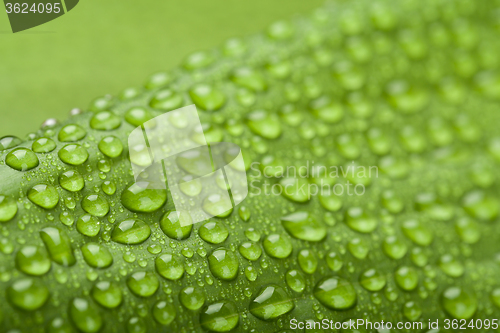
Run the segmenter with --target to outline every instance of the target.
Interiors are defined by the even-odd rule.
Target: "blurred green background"
[[[65,119],[70,109],[77,107],[85,109],[93,98],[107,93],[116,94],[125,87],[141,85],[148,75],[156,71],[171,68],[179,64],[185,56],[194,51],[212,48],[221,44],[225,39],[235,36],[243,36],[258,32],[274,21],[309,11],[322,4],[324,0],[258,0],[246,1],[226,0],[138,1],[108,0],[104,1],[82,0],[74,10],[53,21],[23,32],[12,34],[6,12],[0,13],[0,117],[0,136],[11,134],[24,138],[27,133],[35,130],[47,118]]]

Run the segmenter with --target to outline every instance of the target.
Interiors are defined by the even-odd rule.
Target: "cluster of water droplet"
[[[24,141],[12,136],[1,138],[0,231],[0,300],[0,326],[11,332],[100,332],[150,333],[167,327],[171,332],[249,332],[286,330],[289,319],[346,321],[353,319],[412,321],[449,317],[458,319],[489,318],[499,313],[500,289],[494,287],[498,277],[498,218],[500,206],[495,168],[500,164],[497,106],[500,95],[498,17],[472,0],[422,2],[406,0],[395,5],[383,1],[322,8],[306,20],[276,22],[263,34],[247,40],[231,39],[220,49],[195,53],[186,58],[181,68],[152,75],[143,88],[127,88],[118,97],[104,96],[93,101],[87,112],[78,112],[62,125],[50,121]],[[239,208],[221,212],[221,199],[213,195],[205,200],[203,208],[215,218],[191,226],[188,215],[174,210],[169,190],[144,189],[133,183],[126,139],[131,130],[160,114],[193,103],[199,108],[207,142],[231,141],[241,146],[246,165],[233,167],[247,169],[251,181],[264,179],[279,184],[334,184],[347,181],[367,187],[365,196],[352,196],[294,191],[272,196],[250,196]],[[362,165],[379,167],[378,177],[366,178],[351,174],[337,179],[325,173],[308,177],[283,177],[282,168],[304,165],[313,160],[317,166]],[[192,182],[180,189],[187,197],[199,195],[201,187]],[[261,176],[252,177],[251,162],[260,162]],[[191,139],[200,143],[202,133],[195,130]],[[150,157],[143,156],[131,162],[139,164]]]

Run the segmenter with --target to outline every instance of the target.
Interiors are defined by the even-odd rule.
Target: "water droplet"
[[[369,129],[366,133],[366,138],[370,149],[373,153],[378,155],[383,156],[389,153],[392,148],[393,143],[392,139],[388,136],[386,132],[379,128],[373,128]]]
[[[5,159],[5,163],[12,168],[21,171],[27,171],[33,169],[39,165],[39,161],[37,155],[32,151],[26,148],[16,148],[8,153]]]
[[[225,42],[223,47],[224,53],[227,56],[236,57],[241,56],[246,53],[247,49],[247,47],[246,43],[242,39],[236,38],[230,38]]]
[[[23,142],[22,141],[22,140],[14,136],[5,136],[1,138],[0,139],[0,151],[15,147]]]
[[[183,103],[183,98],[181,95],[170,89],[164,89],[155,93],[149,104],[152,108],[164,111],[169,111],[174,110],[180,107]]]
[[[298,293],[300,293],[304,291],[306,285],[306,281],[302,273],[301,273],[297,270],[289,270],[286,274],[285,276],[286,282],[289,288]]]
[[[333,75],[338,81],[343,88],[350,91],[359,89],[365,84],[366,78],[364,72],[353,64],[347,61],[343,61],[336,64],[334,68]]]
[[[61,174],[59,178],[59,183],[61,187],[69,191],[74,192],[80,191],[84,187],[85,183],[83,176],[77,171],[75,170],[70,170]]]
[[[439,262],[439,266],[444,273],[449,276],[452,277],[456,278],[462,276],[465,270],[463,264],[451,255],[447,254],[446,254],[442,256],[441,255]]]
[[[230,251],[225,248],[221,247],[214,250],[208,257],[208,259],[210,270],[214,276],[220,279],[228,281],[233,279],[237,276],[238,272],[239,264],[238,259],[234,253]]]
[[[155,211],[161,208],[166,202],[167,198],[167,194],[166,190],[159,190],[149,189],[143,188],[134,183],[124,190],[121,195],[121,203],[128,209],[134,212],[147,213]]]
[[[308,274],[312,274],[316,271],[318,263],[318,260],[316,256],[312,250],[306,249],[304,249],[299,252],[298,257],[298,261],[299,265],[304,272],[304,273]]]
[[[381,290],[386,284],[386,279],[384,275],[379,271],[373,268],[371,269],[366,270],[360,275],[359,279],[360,285],[367,290],[373,292]]]
[[[97,130],[112,130],[118,128],[121,124],[121,118],[110,111],[102,111],[93,115],[90,121],[90,127]]]
[[[168,325],[174,320],[176,316],[176,312],[175,307],[170,303],[165,302],[167,301],[159,301],[154,304],[152,311],[154,319],[160,324],[163,325]]]
[[[263,242],[263,246],[266,253],[270,256],[274,258],[281,259],[288,257],[291,253],[293,249],[291,241],[286,237],[279,234],[271,234],[266,237]]]
[[[179,294],[179,299],[182,305],[191,311],[195,311],[199,309],[204,305],[205,301],[205,296],[204,292],[202,288],[189,286],[182,289]]]
[[[204,307],[201,312],[200,317],[200,323],[203,329],[214,332],[228,332],[234,329],[238,325],[239,321],[239,317],[238,310],[236,306],[233,302],[229,301],[222,301],[220,302],[214,303]]]
[[[238,213],[240,217],[243,221],[248,222],[250,218],[251,214],[249,209],[245,206],[240,206],[238,210]]]
[[[51,267],[51,262],[47,253],[45,249],[37,246],[28,245],[21,248],[16,254],[16,267],[24,273],[31,275],[38,276],[43,275],[49,271]]]
[[[103,244],[91,243],[87,243],[81,247],[82,254],[85,261],[89,266],[96,268],[106,268],[110,266],[113,262],[113,257],[110,252]]]
[[[83,129],[80,125],[74,124],[70,124],[65,126],[59,131],[58,138],[59,142],[71,142],[78,141],[84,138],[85,137],[87,133],[84,128]]]
[[[165,213],[160,221],[160,227],[163,232],[170,238],[178,240],[182,240],[186,239],[190,236],[192,229],[192,225],[193,223],[191,217],[187,212],[170,211]]]
[[[342,267],[343,266],[343,262],[339,255],[335,252],[329,252],[326,257],[326,261],[329,268],[333,271],[339,271]]]
[[[250,229],[245,230],[245,236],[250,240],[256,242],[260,240],[261,235],[258,231],[253,228],[248,228]]]
[[[227,227],[221,222],[217,221],[208,221],[199,228],[198,232],[200,237],[207,242],[214,244],[219,244],[225,241],[229,234]]]
[[[455,222],[455,227],[456,231],[463,242],[470,244],[474,244],[480,239],[481,235],[478,223],[467,217],[462,217]]]
[[[408,114],[414,113],[419,111],[424,108],[427,104],[429,100],[429,96],[426,90],[420,87],[410,85],[408,82],[401,80],[396,80],[398,81],[393,81],[388,85],[386,90],[388,102],[394,107],[403,113]]]
[[[17,205],[14,199],[8,196],[2,195],[0,195],[0,222],[6,222],[11,220],[16,214],[18,210],[18,209]]]
[[[101,186],[102,189],[105,194],[109,195],[113,195],[116,191],[116,186],[114,182],[110,181],[104,181]]]
[[[259,259],[262,253],[262,250],[258,244],[251,242],[243,242],[239,247],[239,251],[242,256],[247,259],[253,261],[255,261]]]
[[[323,240],[326,236],[327,231],[326,227],[323,223],[318,221],[314,216],[304,211],[300,211],[280,218],[285,229],[292,237],[303,240],[313,242],[317,242]]]
[[[284,21],[279,21],[270,25],[268,29],[267,30],[267,35],[271,38],[277,40],[284,40],[288,39],[293,36],[294,32],[294,28],[293,26],[290,22]]]
[[[20,309],[28,311],[33,311],[42,307],[46,302],[49,296],[49,290],[41,281],[30,278],[21,278],[12,283],[6,290],[6,295],[11,304]]]
[[[304,203],[310,200],[311,195],[309,191],[309,183],[306,178],[290,177],[281,179],[279,183],[281,186],[281,194],[288,199],[294,202],[299,203]]]
[[[147,331],[147,326],[144,320],[138,317],[132,317],[128,320],[127,325],[127,332],[130,333],[146,333]]]
[[[185,59],[183,64],[184,68],[188,69],[189,70],[193,70],[200,69],[206,67],[211,64],[214,60],[212,54],[206,51],[199,51],[191,54]]]
[[[92,194],[85,196],[82,200],[81,204],[83,209],[88,213],[94,216],[101,217],[105,216],[109,211],[109,204],[107,200],[103,196],[96,194]]]
[[[229,216],[233,212],[232,204],[227,196],[223,196],[218,194],[212,194],[205,198],[203,202],[203,207],[204,211],[213,216],[221,217],[221,218]]]
[[[404,208],[404,204],[402,200],[394,191],[390,190],[386,190],[381,194],[382,200],[382,205],[391,213],[396,214],[401,212]]]
[[[430,245],[433,239],[433,233],[419,221],[415,220],[408,220],[402,223],[402,228],[404,235],[417,245],[422,246],[426,246]]]
[[[130,245],[131,244],[139,244],[147,240],[151,234],[151,230],[149,226],[143,221],[138,219],[128,219],[123,221],[116,225],[112,232],[111,236],[111,240],[118,243]]]
[[[318,282],[314,288],[313,295],[320,303],[329,308],[335,310],[347,310],[355,305],[357,298],[357,294],[353,286],[349,281],[339,277],[331,276],[333,277],[325,277]]]
[[[159,287],[159,281],[155,274],[151,272],[137,271],[139,272],[132,273],[127,279],[127,285],[132,293],[140,297],[147,297],[151,296],[156,292]]]
[[[470,292],[465,290],[460,287],[448,287],[442,294],[441,302],[444,309],[449,315],[456,319],[469,319],[473,316],[476,311],[478,306],[476,297]]]
[[[334,124],[338,122],[342,119],[344,115],[344,111],[342,105],[338,103],[333,102],[328,96],[323,96],[311,102],[310,107],[313,114],[320,119],[328,123]]]
[[[295,306],[293,301],[289,294],[281,287],[275,284],[271,284],[261,288],[253,298],[249,306],[250,313],[258,318],[262,320],[273,320],[293,310]]]
[[[363,240],[359,238],[354,238],[349,241],[348,246],[349,252],[355,257],[359,259],[364,259],[367,257],[369,250],[368,244]]]
[[[81,331],[87,333],[94,333],[100,331],[103,325],[103,319],[98,308],[86,299],[84,298],[76,297],[70,302],[69,309],[69,315],[72,321],[77,328]]]
[[[65,267],[74,265],[76,262],[71,245],[70,239],[68,237],[64,232],[59,229],[55,227],[47,227],[40,230],[40,235],[49,253],[52,260],[57,263]]]
[[[158,273],[163,277],[167,279],[172,281],[180,279],[184,273],[184,267],[181,259],[174,256],[170,254],[164,254],[156,258],[155,262],[155,266]]]
[[[68,144],[59,150],[58,155],[62,162],[72,165],[80,165],[84,163],[88,159],[89,155],[85,148],[77,144]]]
[[[278,116],[274,114],[267,112],[263,110],[258,110],[252,112],[248,114],[247,119],[247,124],[251,131],[256,134],[266,139],[275,139],[279,137],[282,132],[282,128]]]
[[[422,314],[422,310],[418,304],[412,301],[408,302],[407,301],[404,305],[403,312],[404,316],[410,321],[414,322],[418,320]]]
[[[407,252],[407,245],[401,240],[395,236],[389,236],[383,241],[383,245],[382,247],[384,252],[389,258],[397,260],[403,258]]]
[[[120,156],[123,150],[123,146],[120,140],[117,138],[113,136],[108,136],[101,139],[101,140],[98,145],[99,150],[106,156],[110,158],[114,158]]]
[[[56,188],[53,185],[39,184],[34,186],[28,191],[27,196],[30,201],[39,206],[45,209],[51,209],[55,207],[59,201],[59,195]]]
[[[417,271],[415,268],[407,266],[402,266],[396,270],[395,275],[395,280],[398,286],[402,289],[406,291],[412,291],[417,287],[419,279]]]
[[[466,212],[474,218],[485,220],[492,220],[497,217],[500,209],[500,205],[498,204],[498,200],[486,194],[483,191],[478,190],[467,193],[462,200],[462,205]]]
[[[193,102],[198,106],[205,110],[210,111],[214,111],[219,109],[225,104],[226,98],[224,94],[218,89],[210,85],[206,84],[196,84],[189,92],[190,96]]]
[[[345,217],[347,225],[353,230],[363,233],[369,233],[376,229],[378,223],[377,219],[366,212],[363,208],[359,207],[351,207],[346,211],[346,215]]]
[[[94,300],[102,306],[108,308],[115,308],[119,306],[122,302],[122,298],[123,298],[121,289],[116,283],[112,282],[104,281],[100,281],[95,284],[92,289],[91,293]]]

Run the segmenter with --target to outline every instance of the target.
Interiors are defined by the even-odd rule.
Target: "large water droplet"
[[[174,110],[180,107],[183,103],[183,97],[179,94],[170,89],[164,89],[157,92],[150,101],[150,105],[152,108],[164,111],[169,111]]]
[[[74,192],[80,191],[84,187],[85,183],[83,176],[77,171],[75,170],[70,170],[61,174],[59,178],[59,183],[61,187],[69,191]]]
[[[263,242],[263,246],[266,253],[270,256],[274,258],[281,259],[288,257],[291,253],[293,249],[291,241],[286,237],[279,234],[271,234],[266,237]]]
[[[162,207],[165,203],[167,199],[167,194],[166,190],[156,190],[143,188],[134,183],[127,188],[122,192],[121,199],[122,204],[128,209],[134,212],[141,212],[147,213],[155,211]]]
[[[267,112],[263,110],[258,110],[250,113],[247,117],[247,124],[251,131],[260,136],[266,139],[275,139],[279,137],[282,132],[282,128],[278,116],[274,114]]]
[[[31,275],[38,276],[42,275],[46,273],[50,270],[51,266],[51,262],[47,253],[45,249],[37,246],[28,245],[23,247],[16,253],[16,257],[15,259],[17,268],[24,273]]]
[[[76,262],[71,245],[70,239],[68,237],[64,232],[59,229],[55,227],[47,227],[40,230],[40,235],[49,253],[52,260],[57,263],[63,266],[73,266]]]
[[[402,223],[402,228],[403,232],[411,241],[420,246],[426,246],[430,245],[433,239],[433,233],[419,221],[415,220],[408,220]]]
[[[97,303],[104,307],[109,308],[115,308],[119,306],[122,302],[122,298],[123,298],[121,289],[116,283],[107,281],[101,281],[96,283],[93,287],[91,291],[92,296]]]
[[[357,298],[356,292],[353,286],[349,281],[339,277],[331,276],[333,277],[325,277],[318,282],[314,288],[313,295],[320,303],[329,308],[335,310],[347,310],[355,305]]]
[[[112,158],[114,158],[120,156],[123,150],[123,146],[120,140],[117,138],[113,136],[108,136],[101,139],[101,140],[98,145],[99,150],[106,156]]]
[[[59,201],[59,195],[56,188],[53,185],[39,184],[34,186],[28,191],[27,196],[30,201],[39,206],[45,209],[51,209],[55,207]]]
[[[257,243],[249,242],[243,242],[239,247],[239,251],[242,256],[247,259],[253,261],[255,261],[259,259],[262,253],[262,249],[261,248]]]
[[[59,142],[71,142],[78,141],[82,139],[87,135],[86,131],[80,125],[74,124],[70,124],[65,126],[59,131],[58,138]]]
[[[154,273],[150,272],[139,271],[131,274],[127,279],[127,285],[133,294],[137,296],[144,297],[150,297],[156,292],[159,287],[159,281],[157,277]]]
[[[473,316],[476,311],[478,306],[476,297],[470,292],[465,290],[460,287],[449,287],[443,292],[441,300],[442,305],[444,309],[448,314],[454,318],[459,319],[469,319]]]
[[[115,115],[112,111],[102,111],[94,114],[90,121],[90,127],[97,130],[110,130],[118,128],[121,124],[121,120],[119,116]]]
[[[249,307],[250,313],[262,320],[273,320],[293,310],[295,306],[293,300],[283,288],[275,284],[271,284],[261,288],[253,298]]]
[[[84,298],[76,297],[70,302],[69,309],[69,315],[72,321],[77,328],[81,331],[85,333],[95,333],[101,330],[103,323],[103,319],[98,308],[86,299]]]
[[[419,279],[417,271],[415,268],[407,266],[402,266],[396,270],[395,275],[395,280],[398,286],[402,289],[406,291],[412,291],[417,287]]]
[[[49,290],[41,281],[30,278],[22,278],[12,283],[6,290],[6,295],[9,301],[15,306],[20,309],[28,311],[33,311],[42,307],[46,302],[49,296]]]
[[[39,165],[39,161],[37,155],[32,151],[26,148],[16,148],[8,153],[5,159],[5,163],[12,168],[21,171],[27,171],[33,169]]]
[[[376,229],[378,223],[377,219],[366,212],[363,208],[359,207],[351,207],[346,211],[346,215],[345,217],[347,225],[353,230],[363,233],[369,233]]]
[[[85,148],[77,144],[68,144],[59,150],[58,155],[62,162],[72,165],[80,165],[84,163],[88,159],[89,155]]]
[[[184,272],[184,267],[181,259],[170,254],[164,254],[155,259],[155,266],[158,273],[165,278],[171,280],[178,280],[183,276]]]
[[[316,242],[320,241],[325,238],[327,231],[326,227],[323,223],[318,221],[313,215],[308,213],[304,211],[300,211],[280,218],[285,229],[289,234],[295,238],[307,241]]]
[[[188,286],[182,289],[179,294],[179,299],[182,305],[191,311],[195,311],[199,309],[204,305],[205,301],[205,295],[203,289],[199,287]]]
[[[238,272],[239,264],[238,259],[234,253],[229,250],[225,248],[221,247],[214,250],[208,257],[208,259],[210,270],[214,276],[220,279],[225,280],[232,280],[237,276]]]
[[[222,222],[218,221],[208,221],[199,228],[198,232],[200,237],[207,242],[214,244],[219,244],[225,241],[229,234],[229,232],[226,226]]]
[[[372,291],[378,291],[382,289],[384,287],[386,283],[386,279],[384,275],[379,271],[373,268],[371,269],[366,270],[360,275],[359,279],[360,285],[367,290]]]
[[[139,244],[143,242],[148,239],[151,234],[151,230],[149,226],[144,221],[137,219],[128,219],[123,221],[116,225],[112,232],[111,236],[111,240],[118,243],[130,245],[131,244]]]
[[[200,323],[203,328],[209,331],[216,332],[229,332],[237,326],[239,322],[239,317],[238,310],[236,306],[233,302],[229,301],[223,301],[211,304],[203,308],[200,315]]]
[[[165,213],[160,221],[160,227],[163,232],[169,237],[173,239],[180,240],[187,239],[190,235],[192,230],[192,226],[193,222],[188,212],[170,211]]]
[[[11,220],[16,214],[18,210],[18,209],[17,205],[14,199],[8,196],[2,195],[0,195],[0,222],[6,222]]]
[[[110,266],[113,262],[113,258],[110,252],[103,244],[92,243],[88,243],[83,245],[81,249],[83,257],[87,264],[92,267],[97,268],[106,268]]]
[[[107,200],[103,196],[96,194],[92,194],[85,196],[82,200],[81,204],[83,209],[88,213],[94,216],[101,217],[105,216],[109,211],[109,204]]]
[[[198,106],[205,110],[210,111],[214,111],[219,109],[226,103],[226,98],[222,91],[210,85],[206,84],[198,84],[193,87],[189,92],[191,98],[194,103]]]

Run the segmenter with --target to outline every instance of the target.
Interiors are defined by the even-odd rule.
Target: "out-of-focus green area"
[[[50,117],[65,119],[70,109],[75,107],[86,108],[93,98],[106,93],[115,94],[125,87],[140,85],[151,72],[174,67],[190,52],[211,48],[220,44],[229,37],[246,35],[260,31],[275,20],[291,17],[295,14],[307,12],[320,5],[324,0],[263,0],[241,1],[230,0],[128,1],[109,0],[103,1],[83,0],[69,13],[53,21],[23,32],[12,34],[3,5],[0,14],[0,136],[12,134],[22,137],[27,133],[36,129],[46,119]]]

